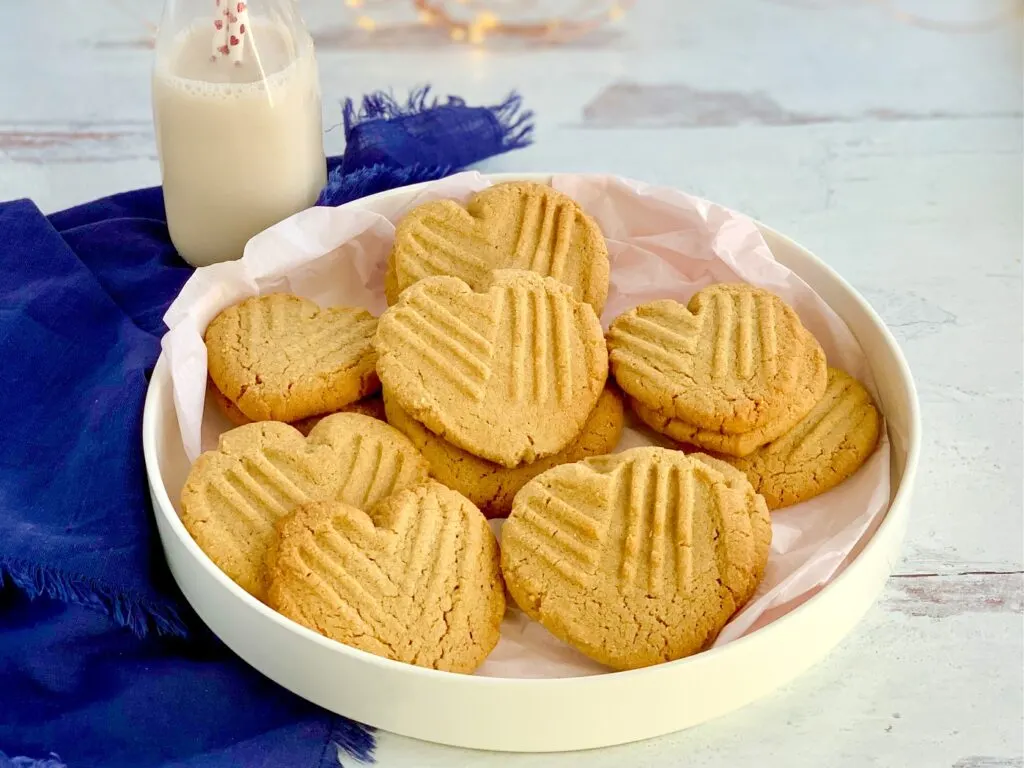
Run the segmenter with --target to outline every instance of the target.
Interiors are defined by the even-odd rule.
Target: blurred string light
[[[367,32],[373,32],[383,27],[372,12],[374,8],[399,4],[407,8],[412,6],[419,24],[445,29],[453,41],[482,42],[488,34],[496,32],[558,41],[580,36],[620,18],[635,5],[636,0],[578,0],[574,3],[563,0],[431,0],[343,0],[344,5],[357,15],[355,21],[357,27]],[[858,2],[871,6],[900,24],[943,33],[975,34],[983,33],[1007,24],[1014,24],[1024,16],[1024,0],[1003,0],[998,11],[985,18],[958,21],[936,18],[909,11],[904,6],[905,0],[769,0],[777,4],[812,10],[824,10],[850,6]],[[143,25],[147,33],[142,43],[152,48],[158,24],[139,11],[140,4],[132,0],[108,0],[117,8]],[[551,7],[563,7],[559,13],[551,13]],[[566,13],[564,7],[575,8],[577,13]]]
[[[418,24],[442,30],[452,41],[479,44],[490,36],[503,35],[563,42],[583,36],[604,25],[621,19],[637,0],[410,0]],[[395,2],[387,0],[344,0],[345,5],[356,12],[355,26],[371,33],[389,26],[374,11],[386,5],[393,9]]]

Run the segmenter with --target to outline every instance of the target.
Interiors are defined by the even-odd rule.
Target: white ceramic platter
[[[522,752],[577,750],[634,741],[693,726],[745,705],[793,678],[823,657],[848,633],[875,600],[897,558],[906,527],[920,447],[919,407],[909,368],[890,331],[860,295],[816,256],[765,226],[760,227],[776,259],[798,274],[843,318],[858,339],[871,364],[891,443],[892,498],[888,513],[870,541],[842,573],[816,595],[780,619],[736,641],[689,658],[640,670],[564,679],[512,679],[450,674],[398,663],[331,641],[282,617],[240,589],[211,562],[190,537],[177,515],[176,504],[189,467],[181,444],[166,358],[158,360],[145,403],[143,442],[149,484],[160,537],[173,576],[198,615],[234,651],[257,670],[298,695],[343,716],[396,733],[457,746]],[[417,193],[419,184],[375,195],[398,202]],[[516,178],[547,182],[549,174],[492,175],[493,182]],[[369,198],[348,204],[361,208]]]

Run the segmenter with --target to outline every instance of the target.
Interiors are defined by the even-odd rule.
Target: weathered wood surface
[[[691,731],[639,744],[573,756],[514,756],[467,753],[382,734],[377,756],[384,766],[764,766],[1020,768],[1022,759],[1022,541],[1022,91],[1020,17],[989,26],[978,22],[1021,6],[1016,0],[776,0],[642,0],[621,23],[565,47],[505,41],[483,50],[451,45],[435,32],[411,26],[369,35],[352,27],[353,15],[340,0],[303,0],[304,12],[317,39],[327,127],[340,122],[339,100],[384,86],[400,91],[423,81],[476,102],[497,101],[517,87],[539,116],[535,146],[488,162],[483,169],[607,171],[687,189],[750,213],[789,234],[829,261],[871,301],[903,344],[920,389],[925,427],[925,449],[904,556],[877,606],[832,656],[783,690],[730,716]],[[31,197],[47,212],[120,190],[159,183],[149,108],[150,27],[160,12],[155,0],[60,0],[55,4],[15,1],[0,4],[0,198]],[[966,25],[966,32],[907,23],[900,11]],[[328,151],[341,150],[340,130],[327,133]]]

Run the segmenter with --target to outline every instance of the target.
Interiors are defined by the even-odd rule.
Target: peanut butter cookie
[[[475,455],[510,468],[559,452],[578,436],[605,386],[608,362],[601,326],[590,305],[574,300],[568,287],[552,279],[522,271],[495,271],[493,284],[483,293],[474,293],[466,283],[455,277],[429,277],[406,290],[380,319],[375,344],[379,356],[377,369],[384,386],[401,409],[446,441]]]
[[[523,269],[556,279],[570,287],[575,299],[589,303],[600,316],[608,292],[609,262],[604,238],[595,221],[585,213],[576,202],[547,185],[525,182],[510,182],[493,186],[476,194],[465,207],[451,200],[434,201],[417,207],[407,214],[398,225],[385,280],[385,290],[389,304],[394,304],[402,291],[421,278],[437,275],[457,276],[477,291],[488,288],[494,269]]]
[[[292,295],[279,293],[247,299],[224,310],[213,319],[205,333],[210,377],[217,388],[251,421],[273,420],[291,422],[338,411],[378,390],[379,382],[375,373],[376,358],[371,345],[378,321],[365,309],[337,307],[321,310],[314,302]]]
[[[763,495],[770,509],[778,509],[810,499],[836,486],[855,473],[873,452],[878,442],[881,430],[881,417],[866,389],[856,380],[841,370],[830,368],[828,374],[828,386],[824,395],[809,413],[794,427],[777,439],[743,458],[722,457],[745,474],[757,492]]]
[[[312,501],[337,500],[365,509],[400,489],[429,479],[428,463],[404,435],[383,422],[360,414],[335,414],[324,418],[305,438],[294,428],[281,422],[256,422],[221,434],[217,450],[202,453],[191,468],[181,495],[181,520],[198,545],[226,575],[255,597],[265,600],[266,586],[264,564],[274,538],[274,522],[297,506]]]
[[[220,411],[236,426],[254,423],[240,411],[237,406],[218,390],[211,380],[208,384],[207,393]],[[339,412],[346,413],[359,413],[382,421],[386,421],[382,397],[379,392],[343,407]],[[331,414],[325,414],[320,416],[314,416],[291,423],[291,425],[300,431],[303,435],[307,435],[322,419]]]
[[[746,284],[716,284],[697,292],[686,306],[671,300],[661,300],[638,306],[615,319],[608,332],[611,370],[621,388],[639,403],[669,419],[677,419],[699,430],[734,435],[761,429],[783,431],[804,417],[825,391],[827,375],[824,351],[788,305],[768,291]]]
[[[512,513],[502,529],[502,569],[510,594],[524,611],[560,638],[595,660],[617,669],[638,668],[684,657],[708,647],[729,618],[751,598],[764,573],[772,535],[768,510],[742,473],[725,463],[702,454],[688,454],[664,448],[644,447],[555,467],[532,480],[516,495]]]
[[[793,426],[793,412],[786,412],[784,417],[768,423],[761,427],[739,434],[728,434],[712,430],[702,429],[648,407],[638,400],[630,399],[630,405],[633,411],[643,422],[656,431],[677,441],[728,456],[745,456],[784,433]]]
[[[435,482],[426,482],[391,496],[367,512],[337,501],[318,502],[300,507],[278,522],[279,541],[270,576],[269,605],[287,617],[327,637],[380,656],[433,669],[466,673],[476,670],[497,643],[505,605],[497,543],[484,517],[465,497]]]
[[[612,385],[605,389],[578,437],[559,453],[513,468],[507,468],[462,450],[439,437],[407,414],[385,392],[384,403],[388,422],[408,437],[430,463],[432,476],[445,485],[465,495],[488,517],[505,517],[510,513],[514,496],[529,480],[557,465],[611,452],[617,444],[623,428],[623,405],[621,396]]]

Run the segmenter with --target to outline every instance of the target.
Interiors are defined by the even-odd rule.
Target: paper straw
[[[233,3],[233,7],[229,7],[227,12],[228,26],[228,43],[231,61],[237,65],[241,63],[244,56],[245,36],[248,31],[248,15],[246,2],[241,1],[225,0],[229,3]]]
[[[228,28],[225,10],[221,7],[227,2],[231,0],[215,0],[215,8],[214,17],[212,22],[214,30],[212,41],[212,50],[211,59],[215,60],[220,56],[228,55],[229,51],[228,44]]]

